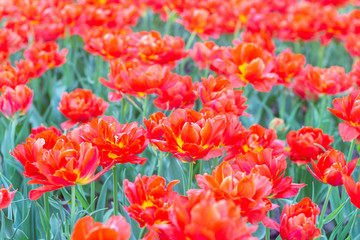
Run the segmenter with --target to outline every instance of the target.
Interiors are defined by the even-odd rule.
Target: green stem
[[[192,161],[189,166],[189,177],[188,184],[188,188],[187,190],[191,189],[192,187],[193,171],[194,164]]]
[[[282,99],[280,109],[280,118],[283,119],[284,119],[285,115],[286,99],[286,91],[285,86],[282,91]]]
[[[327,208],[328,203],[331,193],[333,186],[329,185],[329,189],[324,203],[321,213],[319,223],[319,229],[321,230],[323,226],[323,222],[325,213]]]
[[[325,111],[327,104],[327,97],[325,94],[323,97],[322,95],[321,104],[320,112],[319,121],[319,128],[322,128],[322,123],[325,112]]]
[[[166,24],[165,33],[164,35],[170,35],[170,33],[171,27],[176,18],[176,12],[172,11],[169,13],[168,14],[168,20]]]
[[[90,200],[91,208],[91,212],[95,211],[95,202],[94,204],[95,196],[95,181],[94,181],[90,183]]]
[[[75,201],[76,193],[76,185],[72,185],[74,186],[71,186],[71,224],[70,228],[72,229],[75,223],[75,211],[76,211],[75,207],[76,207],[75,203],[76,199]]]
[[[188,50],[191,46],[196,36],[196,32],[192,32],[192,33],[187,41],[185,48],[185,50]],[[185,72],[185,66],[187,61],[187,57],[185,60],[184,58],[180,66],[180,75],[182,75],[183,76]]]
[[[266,229],[266,240],[270,240],[270,230],[267,226]]]
[[[122,98],[121,103],[121,110],[120,123],[123,124],[124,122],[125,115],[125,111],[126,107],[125,106],[126,102],[125,102],[124,98]]]
[[[112,170],[113,172],[113,199],[114,211],[114,215],[118,215],[118,208],[117,191],[117,164],[115,164]]]
[[[200,159],[202,160],[197,160],[200,161],[199,172],[200,175],[202,175],[204,171],[203,167],[204,169],[204,160]]]
[[[5,239],[6,224],[5,221],[5,215],[3,211],[4,210],[0,210],[1,216],[1,226],[0,235],[0,239]]]
[[[44,206],[45,214],[47,219],[50,220],[49,202],[49,192],[45,192],[44,195]],[[46,235],[46,239],[49,240],[50,238],[50,228],[46,229],[45,228]]]
[[[317,64],[318,67],[321,68],[323,67],[323,62],[325,54],[325,46],[320,45],[319,53],[318,56],[319,56]]]
[[[148,104],[149,96],[150,95],[146,94],[143,107],[143,118],[145,118],[147,114],[147,108]]]
[[[213,170],[217,167],[218,163],[218,158],[216,157],[214,158],[212,158],[211,162],[212,160],[212,170]]]
[[[352,140],[349,151],[347,158],[347,163],[350,162],[353,154],[353,152],[355,145],[356,138]]]
[[[160,156],[158,160],[158,175],[161,176],[162,172],[163,162],[164,156],[164,152],[162,152],[161,151]]]

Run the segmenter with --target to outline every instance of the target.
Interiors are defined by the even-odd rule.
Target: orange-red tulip
[[[28,87],[25,85],[19,85],[12,89],[13,88],[7,86],[3,86],[1,90],[0,103],[0,110],[4,115],[6,118],[10,118],[14,116],[19,111],[19,115],[23,115],[27,113],[32,104],[33,98],[33,90]]]
[[[100,116],[104,114],[110,104],[93,94],[91,90],[83,89],[78,88],[73,91],[69,93],[64,92],[60,101],[58,109],[65,116],[71,120],[62,123],[61,128],[66,130],[70,129],[76,125],[76,124],[86,122],[92,119]]]
[[[131,229],[130,224],[126,221],[125,217],[119,216],[111,216],[108,221],[104,224],[99,222],[94,223],[94,219],[90,216],[85,216],[77,221],[75,225],[71,236],[71,240],[129,240],[131,236]]]
[[[353,90],[348,96],[340,98],[333,99],[333,105],[334,109],[328,108],[329,111],[337,117],[345,121],[344,123],[339,123],[339,133],[343,140],[344,141],[350,141],[360,136],[360,90]]]
[[[349,176],[344,175],[342,180],[347,193],[349,195],[351,203],[355,206],[360,209],[360,182],[355,183],[355,181]]]
[[[134,184],[125,179],[123,184],[124,188],[124,192],[130,202],[130,206],[124,208],[129,214],[133,218],[140,224],[140,228],[146,225],[151,228],[155,224],[167,223],[169,219],[170,208],[172,208],[173,203],[178,194],[177,192],[173,191],[173,186],[180,182],[178,180],[172,181],[166,186],[166,182],[163,177],[155,175],[149,177],[147,176],[140,176],[140,173],[135,179]]]
[[[99,149],[100,155],[101,156],[100,165],[105,167],[110,166],[114,163],[129,163],[144,164],[147,159],[142,157],[137,156],[137,154],[141,154],[147,146],[148,142],[145,129],[141,126],[139,127],[137,122],[123,124],[119,124],[115,118],[104,116],[105,117],[94,119],[87,123],[82,125],[68,134],[71,138],[77,141],[81,141],[90,142]]]
[[[253,240],[258,239],[250,235],[256,231],[257,226],[248,226],[245,218],[240,217],[241,213],[241,209],[237,206],[229,199],[224,199],[218,200],[213,198],[213,194],[210,192],[202,192],[204,193],[192,194],[190,195],[189,200],[177,199],[173,206],[169,224],[156,225],[159,239],[169,240],[175,237],[179,240],[193,239],[196,240],[218,240],[222,239],[231,240]]]
[[[295,196],[301,188],[305,186],[305,184],[296,184],[292,183],[292,177],[284,177],[287,164],[285,155],[282,154],[278,155],[272,155],[272,149],[267,148],[259,152],[249,152],[244,155],[241,154],[236,157],[235,161],[231,164],[233,169],[242,171],[248,174],[253,173],[257,173],[268,178],[270,181],[272,186],[271,193],[271,198],[289,198]]]
[[[161,151],[170,152],[182,162],[194,162],[199,159],[203,159],[208,160],[212,157],[218,156],[222,154],[222,150],[218,149],[218,147],[221,143],[224,130],[223,126],[226,125],[226,117],[223,115],[210,118],[206,118],[197,111],[190,109],[177,109],[167,118],[164,114],[158,113],[151,115],[149,120],[144,119],[144,123],[147,128],[150,135],[150,142],[161,150]]]
[[[17,191],[17,190],[10,192],[10,190],[12,187],[12,185],[7,189],[3,187],[3,184],[0,189],[0,209],[2,209],[6,208],[10,205],[12,200],[13,200],[14,196]]]
[[[325,150],[331,149],[330,145],[335,140],[327,134],[324,134],[322,129],[310,127],[304,127],[296,131],[290,131],[287,136],[287,142],[289,146],[290,150],[289,156],[290,160],[294,162],[299,165],[310,163],[311,159],[316,159],[319,154],[323,152],[322,148],[314,144],[315,143],[322,146]]]
[[[196,175],[196,177],[199,187],[206,191],[211,190],[214,194],[214,198],[218,200],[223,199],[230,199],[234,201],[236,205],[240,206],[241,212],[241,216],[246,217],[250,223],[256,223],[262,220],[267,226],[271,225],[278,229],[278,225],[270,219],[266,217],[267,212],[276,207],[268,198],[270,196],[272,187],[270,180],[268,178],[256,173],[252,173],[248,175],[246,173],[234,170],[231,166],[229,162],[223,162],[214,170],[212,175],[205,174],[203,175]],[[189,190],[190,194],[198,192],[203,190]]]
[[[316,228],[316,216],[320,214],[320,209],[316,204],[311,202],[311,199],[306,197],[307,198],[302,199],[299,203],[285,206],[281,215],[280,220],[280,235],[282,239],[291,240],[307,239],[310,240],[315,239],[321,236],[321,232],[320,229]]]
[[[307,167],[310,172],[315,178],[321,182],[335,186],[343,185],[342,176],[346,175],[347,176],[351,176],[351,175],[355,169],[358,159],[358,158],[354,159],[347,164],[344,154],[342,152],[334,150],[328,150],[328,151],[317,156],[317,163],[312,158],[311,163],[313,168],[313,172],[308,165]]]

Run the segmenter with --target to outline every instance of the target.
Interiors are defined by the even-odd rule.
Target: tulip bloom
[[[316,164],[314,160],[311,160],[311,164],[313,168],[313,172],[308,165],[307,167],[310,172],[315,178],[321,182],[329,184],[335,186],[343,185],[342,176],[346,175],[347,176],[351,176],[351,175],[355,169],[358,159],[358,158],[354,159],[347,164],[344,154],[342,152],[334,150],[330,150],[326,152],[318,155]]]
[[[196,175],[196,177],[199,187],[204,190],[191,190],[187,192],[190,194],[196,193],[200,191],[213,191],[215,200],[228,199],[233,200],[235,204],[241,208],[241,216],[246,217],[250,223],[255,223],[262,221],[267,226],[271,226],[277,230],[278,225],[272,220],[266,217],[267,212],[276,207],[268,198],[270,196],[272,187],[270,180],[268,178],[256,173],[247,175],[246,173],[234,170],[231,166],[229,162],[223,162],[214,170],[212,175],[205,174],[203,175]]]
[[[315,239],[321,236],[321,232],[320,229],[316,228],[316,216],[320,214],[320,208],[316,204],[311,202],[311,199],[306,197],[296,204],[289,205],[287,204],[284,208],[280,218],[280,235],[282,239],[291,240],[308,239],[310,240]]]
[[[33,90],[28,87],[25,85],[17,85],[14,90],[10,87],[5,86],[1,89],[0,104],[0,111],[4,114],[6,118],[10,118],[14,116],[18,111],[20,115],[22,115],[26,114],[31,106],[33,99]]]
[[[209,160],[212,157],[220,156],[223,151],[217,148],[221,143],[222,139],[223,128],[226,124],[226,116],[216,116],[212,118],[206,118],[196,111],[191,109],[177,109],[167,118],[163,113],[156,113],[151,115],[149,120],[144,119],[144,123],[148,131],[151,143],[160,149],[161,151],[170,152],[182,162],[194,162],[199,159]]]
[[[78,88],[72,92],[68,93],[63,93],[58,109],[63,114],[71,120],[62,123],[60,128],[67,130],[73,128],[77,123],[82,122],[86,122],[92,119],[100,116],[104,114],[110,104],[94,94],[93,94],[91,90],[83,89]]]
[[[126,240],[130,239],[131,235],[131,228],[129,224],[124,217],[120,216],[111,216],[108,221],[104,224],[99,222],[94,223],[94,219],[90,216],[85,216],[77,221],[74,226],[74,228],[71,236],[71,240],[95,240],[99,239],[106,240]]]
[[[335,95],[343,92],[348,90],[352,88],[353,82],[348,76],[345,72],[344,68],[337,66],[333,66],[329,68],[323,69],[317,67],[313,67],[310,65],[308,65],[308,71],[306,77],[306,82],[313,93],[320,94]]]
[[[296,54],[290,51],[286,50],[285,51],[279,54],[276,58],[276,68],[275,72],[277,73],[279,77],[278,82],[279,84],[283,84],[287,87],[291,87],[291,79],[295,77],[300,74],[303,69],[306,62],[304,55],[300,54]]]
[[[351,203],[355,206],[360,209],[360,182],[355,183],[355,181],[349,176],[344,175],[342,180],[347,193],[349,195]]]
[[[13,200],[14,196],[17,191],[17,190],[10,192],[10,189],[12,188],[12,184],[8,189],[5,189],[3,186],[3,184],[0,189],[0,209],[2,209],[6,208],[10,205],[12,200]]]
[[[35,200],[41,197],[44,192],[53,191],[65,187],[76,185],[76,184],[85,185],[97,179],[104,173],[111,168],[112,164],[95,175],[95,172],[100,162],[98,149],[87,142],[80,143],[70,140],[64,136],[59,136],[53,131],[45,131],[35,135],[35,138],[27,138],[26,143],[17,146],[11,155],[23,165],[25,169],[24,176],[32,179],[27,184],[41,184],[42,186],[30,191],[29,196],[31,200]]]
[[[211,74],[207,79],[202,77],[202,82],[198,84],[199,89],[198,90],[200,98],[203,104],[204,108],[209,108],[213,109],[217,113],[233,113],[238,116],[247,115],[244,111],[248,108],[245,104],[247,98],[242,96],[243,92],[242,90],[234,90],[231,85],[231,82],[227,78],[221,77],[214,78]]]
[[[174,185],[180,182],[179,180],[171,181],[166,187],[165,178],[155,175],[150,177],[146,176],[140,176],[140,173],[135,179],[134,184],[125,179],[123,185],[125,194],[129,200],[130,206],[124,208],[129,214],[133,218],[140,224],[140,228],[146,225],[151,228],[155,224],[167,223],[169,220],[169,213],[175,199],[179,194],[173,190]]]
[[[253,173],[257,173],[268,178],[270,181],[272,186],[271,193],[271,198],[289,198],[295,196],[301,188],[305,186],[305,184],[296,184],[292,183],[292,177],[284,177],[285,171],[287,166],[286,157],[284,154],[276,155],[272,154],[272,149],[267,148],[259,152],[249,152],[244,155],[238,155],[233,163],[231,164],[233,169],[242,171],[248,174]]]
[[[37,77],[40,76],[46,71],[55,67],[58,67],[66,62],[66,56],[68,52],[68,50],[63,48],[60,52],[57,43],[52,41],[53,42],[40,43],[42,42],[34,42],[29,48],[24,51],[24,54],[25,58],[33,62],[36,67],[41,66],[41,67],[38,71]]]
[[[134,122],[129,124],[119,124],[115,118],[105,116],[102,118],[98,118],[82,125],[67,135],[74,140],[81,141],[90,142],[99,149],[100,159],[100,165],[106,167],[110,166],[114,163],[131,163],[144,164],[147,159],[142,157],[136,156],[136,154],[141,154],[147,146],[148,142],[145,129],[142,126],[138,127],[138,123]]]
[[[285,146],[285,142],[281,140],[277,139],[277,135],[275,130],[271,128],[267,129],[260,125],[256,124],[250,127],[247,131],[247,135],[242,138],[240,142],[230,145],[227,150],[228,155],[225,158],[225,160],[229,160],[233,159],[236,155],[241,154],[245,154],[248,152],[259,152],[264,149],[269,148],[273,149],[273,155],[283,154],[288,155],[284,147]]]
[[[237,206],[229,199],[215,200],[211,192],[202,192],[204,193],[191,194],[188,200],[178,199],[176,201],[171,209],[170,222],[167,224],[161,224],[157,225],[158,239],[170,240],[175,238],[179,240],[194,239],[213,240],[217,239],[236,240],[253,240],[258,239],[250,235],[256,231],[257,226],[248,226],[245,218],[240,217],[241,209]]]
[[[316,159],[319,154],[323,152],[322,148],[314,144],[315,143],[320,145],[327,150],[331,149],[330,145],[334,140],[332,136],[331,138],[328,134],[324,134],[322,129],[315,129],[312,127],[304,127],[296,131],[290,131],[286,137],[290,150],[290,160],[294,162],[299,165],[310,163],[311,159]]]
[[[351,92],[347,97],[337,98],[333,100],[333,105],[334,109],[328,108],[329,111],[337,117],[345,121],[344,123],[339,123],[339,133],[343,140],[344,141],[350,141],[360,136],[360,114],[359,110],[360,102],[360,89]]]
[[[28,81],[28,74],[21,69],[12,67],[10,63],[11,62],[6,62],[4,65],[0,66],[0,89],[4,86],[8,86],[14,89],[16,86],[26,84]]]

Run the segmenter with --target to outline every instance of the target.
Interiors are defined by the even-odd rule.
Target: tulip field
[[[157,240],[321,240],[360,240],[360,75],[360,0],[354,0],[96,0],[0,0],[0,240]]]

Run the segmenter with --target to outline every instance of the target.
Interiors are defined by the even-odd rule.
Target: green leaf
[[[344,207],[348,200],[347,200],[341,204],[335,211],[333,211],[325,218],[324,223],[325,224],[333,220],[341,211]]]
[[[96,207],[98,209],[104,209],[105,207],[107,192],[108,191],[107,186],[112,177],[112,173],[110,173],[110,174],[104,183],[101,190]],[[95,217],[96,221],[101,221],[102,223],[104,213],[105,212],[101,211],[97,213]]]

